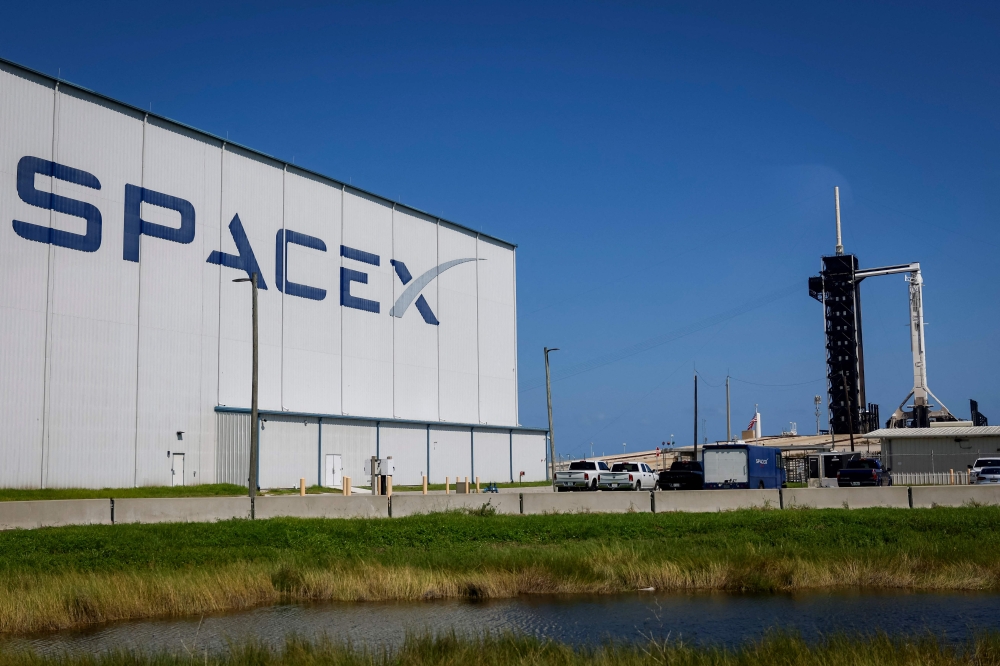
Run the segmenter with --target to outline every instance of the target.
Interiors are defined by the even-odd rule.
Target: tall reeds
[[[281,649],[254,642],[231,645],[226,652],[215,654],[195,649],[174,654],[119,651],[93,655],[42,657],[28,652],[10,653],[0,652],[0,666],[280,666],[293,664],[299,666],[456,666],[463,663],[479,666],[768,666],[900,666],[918,664],[925,666],[994,666],[1000,664],[1000,635],[982,634],[966,642],[956,644],[931,636],[835,635],[810,643],[795,635],[778,633],[734,648],[700,645],[668,640],[643,643],[611,643],[599,646],[579,647],[517,635],[460,637],[453,634],[409,636],[400,648],[359,647],[327,640],[313,642],[291,637]]]
[[[302,520],[234,521],[212,524],[94,526],[0,533],[0,634],[60,629],[101,622],[239,610],[282,601],[315,600],[371,601],[446,598],[499,598],[538,593],[613,593],[638,589],[773,592],[821,588],[1000,589],[1000,509],[986,508],[903,512],[871,511],[738,512],[710,515],[537,516],[533,517],[443,515],[384,520]]]

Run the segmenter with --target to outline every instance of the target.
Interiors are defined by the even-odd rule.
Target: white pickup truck
[[[582,460],[571,463],[568,471],[559,471],[554,473],[554,484],[558,492],[562,492],[574,490],[588,490],[597,491],[600,477],[602,473],[609,473],[610,469],[606,462]]]
[[[658,482],[658,476],[646,463],[626,462],[619,462],[612,465],[611,472],[600,475],[598,487],[602,489],[619,490],[655,490]]]

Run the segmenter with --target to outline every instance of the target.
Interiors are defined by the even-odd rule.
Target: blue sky
[[[557,446],[561,454],[650,448],[669,438],[692,441],[692,371],[702,373],[701,410],[709,439],[725,437],[724,377],[732,374],[733,428],[742,429],[759,403],[766,433],[777,433],[795,420],[800,432],[814,432],[813,395],[824,393],[821,309],[807,294],[806,279],[834,247],[833,186],[841,186],[845,245],[866,267],[919,260],[924,270],[930,388],[959,416],[967,416],[969,397],[1000,424],[995,257],[1000,245],[997,215],[1000,204],[1000,7],[984,3],[394,3],[54,3],[7,6],[0,30],[1,56],[223,136],[518,243],[520,414],[524,424],[545,424],[542,346],[561,347],[552,357]],[[866,280],[863,290],[868,395],[887,417],[911,387],[905,284],[899,276]]]

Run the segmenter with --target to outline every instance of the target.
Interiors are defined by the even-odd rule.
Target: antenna
[[[840,256],[843,255],[843,249],[841,229],[840,201],[839,196],[839,187],[835,187],[836,226],[837,243],[836,246],[836,255]]]

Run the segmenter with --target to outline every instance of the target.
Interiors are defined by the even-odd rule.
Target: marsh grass
[[[964,643],[953,644],[932,636],[836,635],[810,643],[793,634],[771,633],[762,639],[731,648],[707,646],[670,640],[641,643],[608,643],[600,646],[580,647],[518,635],[460,637],[453,634],[408,636],[400,648],[359,647],[324,639],[313,642],[291,636],[280,649],[253,642],[233,644],[223,653],[199,652],[196,645],[176,653],[111,652],[93,655],[43,657],[27,652],[0,652],[0,666],[276,666],[288,664],[307,666],[454,666],[465,663],[480,666],[508,666],[526,664],[534,666],[773,666],[777,665],[826,666],[900,666],[919,663],[924,666],[991,666],[1000,664],[1000,638],[994,633],[982,634]]]
[[[535,482],[499,482],[496,484],[498,488],[520,488],[547,487],[552,485],[552,481],[539,481]],[[393,484],[393,492],[418,492],[422,491],[422,485],[399,485]],[[441,491],[445,490],[445,484],[428,484],[428,490],[437,490]],[[453,479],[450,483],[450,491],[456,493],[456,481]],[[475,489],[475,479],[470,479],[470,488]],[[488,484],[484,480],[481,484],[481,489],[485,489]]]
[[[972,590],[1000,589],[1000,508],[905,510],[734,511],[715,514],[653,514],[521,516],[493,515],[488,509],[394,519],[225,521],[220,523],[67,527],[0,532],[0,632],[24,632],[67,628],[97,622],[239,610],[282,601],[330,600],[371,601],[446,598],[500,598],[533,593],[614,593],[650,587],[658,590],[768,592],[830,588]]]
[[[144,498],[179,497],[239,496],[247,493],[247,488],[231,484],[203,484],[190,486],[153,486],[149,487],[93,489],[77,488],[21,489],[10,489],[0,488],[0,501],[60,500],[73,499]]]

